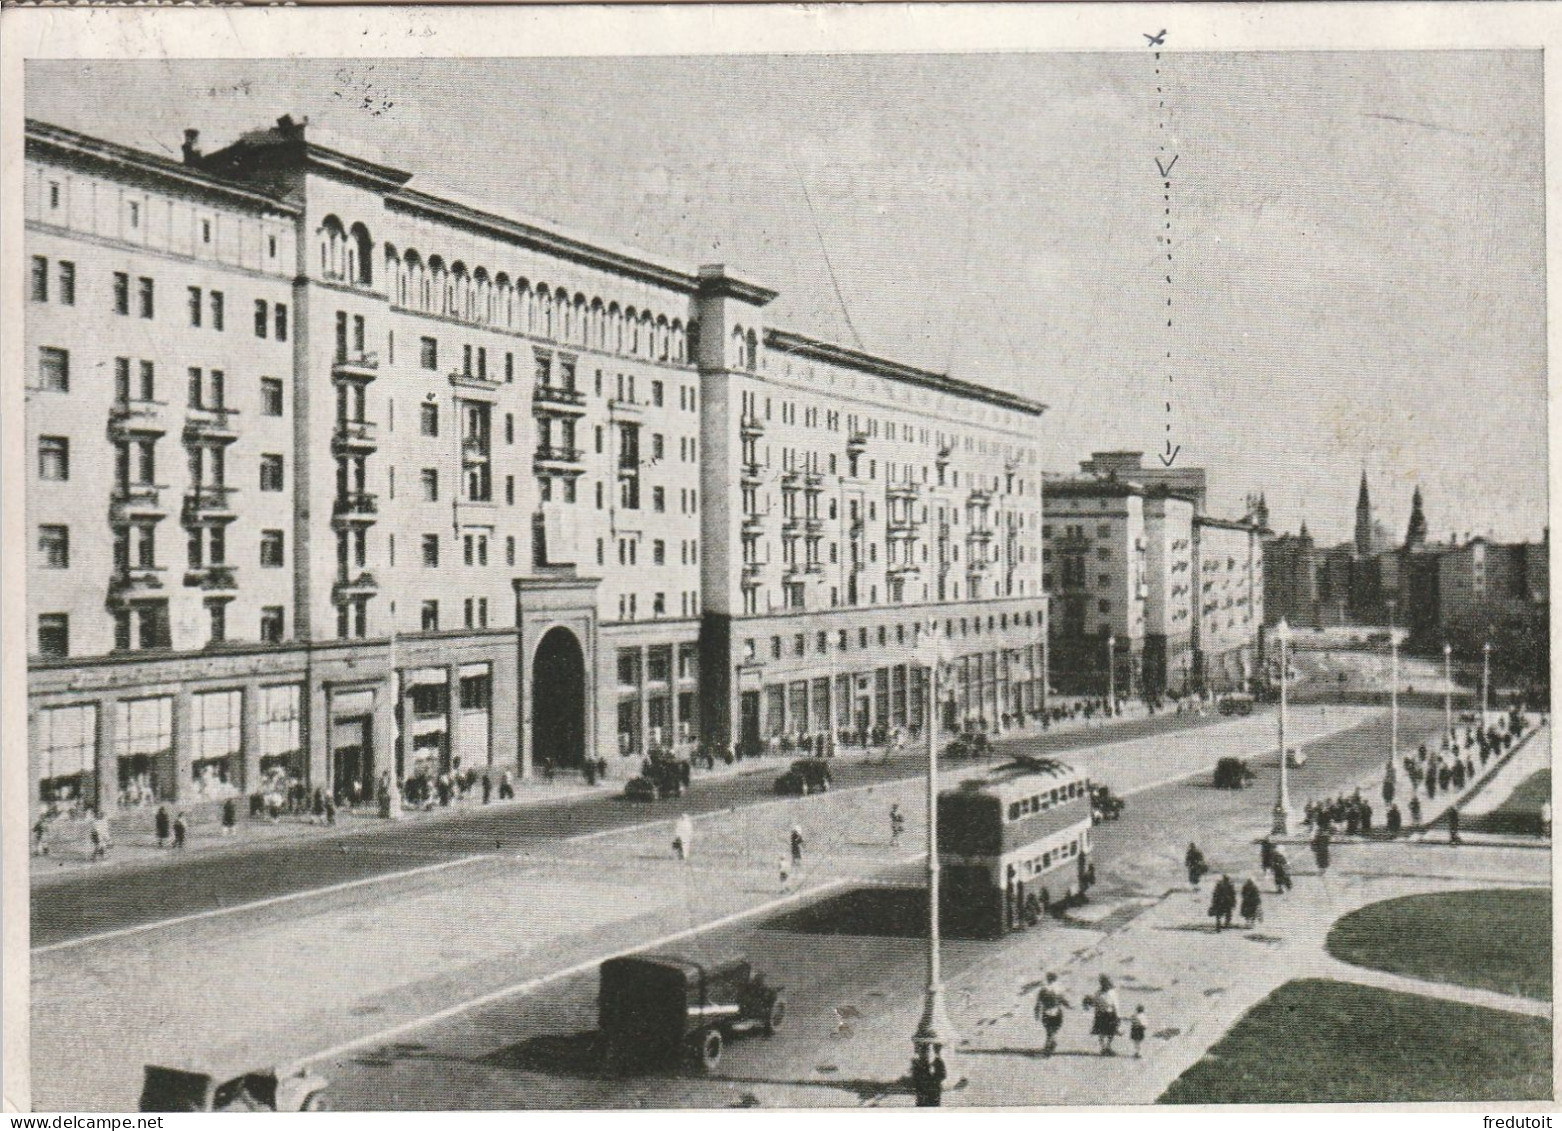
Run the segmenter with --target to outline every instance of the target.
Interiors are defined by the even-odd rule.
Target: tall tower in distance
[[[1418,485],[1413,492],[1412,509],[1404,546],[1406,550],[1414,550],[1425,546],[1427,534],[1427,523],[1424,515],[1422,495]]]
[[[1356,553],[1360,556],[1365,557],[1371,554],[1374,547],[1372,514],[1369,491],[1365,469],[1363,469],[1356,508],[1355,525],[1355,543]]]

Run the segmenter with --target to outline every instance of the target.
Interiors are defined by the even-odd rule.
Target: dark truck
[[[640,774],[625,784],[624,796],[629,799],[653,801],[671,797],[679,797],[690,787],[692,778],[692,763],[687,759],[679,759],[667,752],[656,748],[642,763]]]
[[[323,1110],[327,1081],[302,1068],[279,1068],[240,1072],[227,1071],[211,1072],[159,1066],[146,1066],[138,1109],[142,1112],[180,1113],[185,1112],[245,1112],[264,1111],[293,1112]]]
[[[777,778],[774,784],[774,793],[781,795],[794,795],[807,796],[812,793],[829,792],[833,781],[829,760],[817,758],[795,760],[788,770]]]
[[[708,1072],[718,1068],[727,1039],[757,1031],[771,1036],[782,1024],[787,1006],[778,988],[768,986],[747,961],[737,960],[712,966],[673,956],[637,955],[609,959],[600,968],[599,1013],[600,1048],[605,1069],[612,1073],[628,1067],[675,1068],[686,1063]]]

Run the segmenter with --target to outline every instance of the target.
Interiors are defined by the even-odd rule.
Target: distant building
[[[1081,462],[1081,475],[1088,476],[1128,479],[1148,487],[1157,487],[1191,499],[1198,514],[1207,511],[1208,476],[1205,468],[1185,466],[1143,466],[1143,453],[1136,451],[1094,452],[1091,458]]]
[[[1324,622],[1319,592],[1321,557],[1304,521],[1297,535],[1283,534],[1266,539],[1264,546],[1266,624],[1274,625],[1284,618],[1291,626],[1318,627]]]
[[[1198,614],[1194,619],[1195,674],[1198,685],[1211,690],[1227,690],[1241,687],[1260,672],[1263,659],[1264,573],[1262,529],[1253,524],[1199,516],[1193,521],[1194,545],[1193,566]]]

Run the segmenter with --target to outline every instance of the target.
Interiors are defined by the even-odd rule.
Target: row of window
[[[125,609],[114,610],[116,651],[166,650],[171,647],[167,602],[147,602]],[[66,613],[45,613],[39,615],[37,630],[37,656],[44,658],[68,658],[70,654],[70,616]],[[286,638],[284,606],[266,606],[259,609],[258,640],[264,643],[282,643]],[[228,641],[228,600],[208,599],[205,603],[208,620],[208,644],[214,646]]]
[[[115,314],[129,316],[134,308],[139,317],[150,320],[156,317],[156,286],[153,277],[139,276],[135,278],[134,295],[135,301],[132,305],[132,276],[127,272],[113,272],[112,305]],[[201,287],[187,287],[189,322],[192,327],[203,326],[203,310],[208,310],[210,327],[219,331],[225,328],[225,294],[215,290],[203,295]],[[289,318],[287,305],[257,298],[254,302],[254,333],[257,338],[273,337],[280,342],[287,342]],[[34,257],[33,293],[36,301],[47,301],[48,264],[46,258]],[[70,267],[69,303],[75,301],[75,274],[73,265],[61,264]],[[65,292],[64,274],[61,275],[61,294]],[[44,297],[39,299],[41,274]]]
[[[985,618],[988,633],[1007,630],[1011,627],[1038,627],[1044,623],[1043,613],[990,614]],[[880,624],[872,635],[867,625],[859,627],[857,633],[857,648],[866,649],[875,646],[881,649],[890,644],[890,627]],[[948,619],[945,623],[945,637],[954,638],[958,624],[958,635],[981,634],[983,630],[983,617]],[[806,655],[808,650],[808,633],[796,633],[792,639],[791,655],[799,657]],[[828,630],[817,630],[814,635],[814,651],[825,655],[830,649]],[[783,657],[783,637],[775,634],[770,639],[770,658],[777,661]],[[842,652],[849,651],[850,631],[844,628],[837,631],[836,649]],[[744,659],[752,661],[758,658],[756,638],[747,638],[744,642]],[[894,643],[898,646],[907,645],[908,627],[903,623],[894,626]],[[917,626],[912,624],[910,634],[915,644]]]
[[[76,305],[76,268],[73,262],[61,260],[56,263],[56,286],[54,290],[55,301],[63,305]],[[50,302],[50,285],[51,275],[49,258],[35,255],[32,259],[30,293],[32,302],[45,303]]]

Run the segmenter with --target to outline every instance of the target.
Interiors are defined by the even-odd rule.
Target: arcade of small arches
[[[449,263],[439,254],[425,256],[413,248],[399,249],[388,243],[383,246],[384,266],[383,286],[393,304],[400,307],[646,361],[678,365],[691,364],[698,348],[698,323],[613,302],[499,272],[491,274],[486,267],[469,268],[462,260]],[[363,223],[347,226],[334,215],[326,217],[317,233],[322,277],[362,287],[373,286],[373,240]],[[757,339],[750,333],[750,352],[757,348]]]

